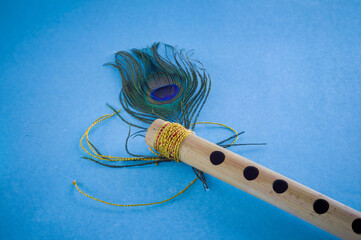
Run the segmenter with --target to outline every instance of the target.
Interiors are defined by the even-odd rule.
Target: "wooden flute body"
[[[303,185],[256,163],[193,134],[186,137],[181,144],[179,150],[179,156],[181,161],[215,177],[257,197],[306,221],[342,239],[361,239],[361,213],[349,207]],[[159,118],[149,127],[145,138],[147,145],[153,147],[154,138],[159,128],[165,122]]]

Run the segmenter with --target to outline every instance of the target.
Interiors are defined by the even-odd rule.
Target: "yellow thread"
[[[105,120],[110,118],[120,112],[120,110],[112,114],[107,114],[96,119],[91,125],[85,132],[81,138],[80,141],[80,145],[85,152],[94,158],[106,161],[133,161],[137,160],[148,161],[152,161],[160,159],[156,157],[151,158],[129,157],[117,157],[99,154],[93,148],[89,140],[89,131],[97,124]],[[83,141],[85,137],[87,142],[88,146],[92,153],[90,153],[83,145]]]
[[[167,122],[158,129],[154,143],[154,147],[160,154],[156,153],[149,146],[149,150],[157,156],[164,156],[168,158],[173,159],[179,162],[179,149],[182,142],[189,134],[194,134],[194,132],[186,129],[181,125],[176,123],[171,123]],[[120,112],[120,110],[110,115],[111,114],[107,114],[96,119],[83,135],[80,140],[80,144],[83,150],[91,156],[98,159],[108,161],[130,161],[139,160],[146,161],[159,160],[159,158],[143,158],[133,157],[129,158],[109,156],[100,154],[93,148],[89,140],[89,131],[97,124],[105,120],[110,118]],[[145,206],[154,205],[163,203],[167,202],[184,193],[198,178],[198,175],[190,184],[181,191],[175,195],[165,200],[157,202],[140,204],[117,204],[104,201],[91,196],[87,194],[80,190],[75,180],[73,182],[77,190],[82,194],[87,197],[102,203],[114,206],[126,207]],[[208,124],[219,125],[229,129],[233,131],[237,135],[237,131],[229,126],[220,123],[210,122],[198,122],[191,124],[191,126],[195,124]],[[85,137],[89,148],[93,152],[91,153],[85,149],[82,143]],[[235,143],[238,139],[238,135],[235,139],[230,145]],[[156,166],[158,163],[156,161]]]
[[[80,190],[75,180],[74,179],[73,183],[79,192],[85,196],[92,199],[105,204],[114,206],[125,207],[131,207],[142,206],[146,206],[160,204],[167,202],[184,193],[191,185],[195,183],[195,182],[198,178],[198,175],[192,182],[181,191],[175,195],[165,200],[157,202],[150,203],[136,204],[117,204],[104,201],[91,196],[87,194]]]
[[[154,143],[153,145],[156,151],[157,151],[163,156],[168,158],[173,159],[179,163],[179,149],[182,142],[189,134],[195,134],[191,131],[186,129],[181,125],[176,123],[165,122],[158,130],[155,136]]]
[[[139,160],[146,161],[159,160],[159,158],[140,158],[136,157],[128,158],[120,157],[116,157],[104,155],[97,153],[90,143],[89,138],[89,131],[97,124],[105,120],[110,118],[120,112],[120,110],[110,115],[111,114],[107,114],[96,119],[86,131],[83,135],[80,140],[80,145],[84,151],[93,157],[101,160],[112,161],[128,161]],[[198,175],[188,186],[181,191],[175,195],[165,200],[157,202],[140,204],[116,204],[104,201],[91,196],[87,194],[80,190],[75,180],[73,182],[78,191],[85,196],[92,199],[102,203],[114,206],[127,207],[143,206],[154,205],[164,203],[169,201],[182,194],[198,179]],[[92,153],[90,153],[83,145],[83,141],[85,137],[87,142],[88,146]],[[151,149],[150,149],[157,157],[162,156],[156,153]],[[158,163],[156,161],[156,166]]]
[[[150,151],[154,154],[158,156],[162,156],[160,154],[155,152],[151,147],[148,147]]]

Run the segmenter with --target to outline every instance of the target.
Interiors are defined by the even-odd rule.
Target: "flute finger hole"
[[[280,194],[285,192],[288,188],[288,183],[286,181],[279,179],[278,179],[273,182],[273,189],[276,193]]]
[[[223,163],[223,162],[225,158],[225,156],[223,152],[219,151],[213,151],[210,156],[210,160],[213,165],[218,165],[222,163]]]
[[[326,200],[322,199],[317,199],[314,203],[313,207],[315,212],[319,214],[323,214],[327,212],[329,208],[329,204]]]
[[[249,181],[253,180],[257,178],[259,174],[259,170],[256,167],[252,166],[248,166],[244,169],[243,173],[244,177]]]
[[[361,234],[361,218],[358,218],[354,220],[352,224],[352,227],[353,231],[357,234]]]

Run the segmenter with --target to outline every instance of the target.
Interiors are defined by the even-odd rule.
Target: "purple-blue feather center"
[[[177,85],[173,84],[168,84],[170,85],[167,85],[157,88],[151,92],[151,98],[156,101],[165,101],[169,100],[173,98],[177,95],[179,91],[179,87]]]

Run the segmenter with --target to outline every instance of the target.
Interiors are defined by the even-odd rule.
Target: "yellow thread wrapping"
[[[173,159],[179,163],[179,149],[182,142],[189,134],[194,134],[194,132],[188,130],[181,125],[176,123],[165,122],[158,130],[155,136],[153,145],[156,150],[163,156],[168,158]]]

